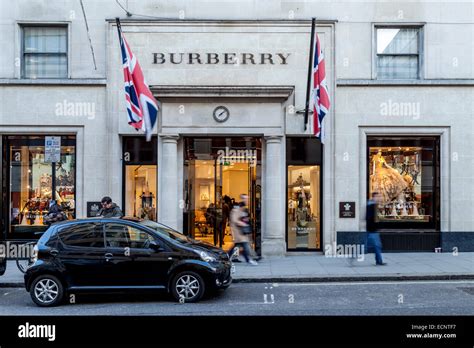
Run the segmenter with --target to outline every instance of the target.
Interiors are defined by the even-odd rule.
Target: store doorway
[[[240,195],[244,194],[248,196],[248,209],[253,232],[252,237],[253,246],[258,254],[260,250],[260,213],[261,205],[260,146],[259,138],[222,138],[204,139],[192,138],[185,140],[186,145],[184,185],[186,206],[184,216],[185,226],[184,231],[191,237],[227,250],[233,245],[229,221],[231,208],[242,200]]]

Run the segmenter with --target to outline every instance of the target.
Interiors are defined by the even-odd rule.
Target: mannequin
[[[386,163],[385,159],[382,155],[380,149],[377,154],[373,156],[372,162],[373,172],[370,179],[371,183],[371,191],[381,193],[382,203],[390,202],[396,198],[403,197],[402,193],[407,189],[408,185],[407,183],[399,172]]]

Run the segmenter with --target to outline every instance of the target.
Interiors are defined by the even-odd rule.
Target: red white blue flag
[[[145,81],[142,70],[136,58],[132,52],[128,44],[123,35],[119,21],[117,21],[117,25],[121,51],[124,76],[125,97],[128,116],[128,123],[137,130],[144,130],[146,135],[146,140],[150,142],[153,128],[157,120],[158,112],[158,104]]]
[[[319,39],[318,35],[316,34],[315,46],[313,51],[314,53],[313,61],[312,78],[311,105],[313,110],[313,131],[316,137],[321,138],[322,143],[324,134],[322,128],[324,116],[328,113],[330,106],[329,94],[326,81],[325,62]]]

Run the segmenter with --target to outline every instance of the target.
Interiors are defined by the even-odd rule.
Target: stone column
[[[173,228],[178,229],[178,212],[179,208],[178,199],[178,161],[177,142],[179,137],[176,135],[166,135],[162,137],[162,144],[161,165],[158,169],[159,175],[161,175],[161,179],[158,183],[162,186],[157,189],[161,190],[161,201],[158,202],[160,211],[160,222]]]
[[[281,136],[270,136],[265,138],[266,142],[265,165],[265,180],[263,190],[263,208],[265,211],[265,230],[263,231],[262,252],[263,256],[283,256],[286,252],[284,212],[285,200],[285,195],[283,189],[282,167],[285,162],[281,153]]]

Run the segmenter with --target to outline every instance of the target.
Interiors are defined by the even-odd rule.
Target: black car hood
[[[189,239],[190,244],[187,245],[188,247],[199,250],[210,252],[217,255],[221,258],[228,258],[228,254],[223,250],[211,244],[192,239]]]

